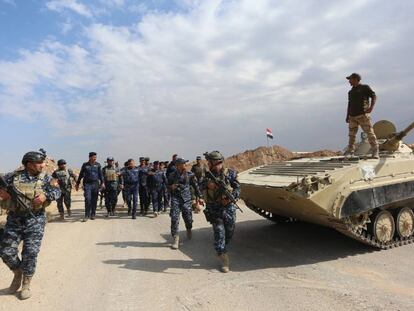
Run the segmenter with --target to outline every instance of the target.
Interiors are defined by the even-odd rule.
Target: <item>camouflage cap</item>
[[[213,151],[209,153],[208,152],[204,153],[206,160],[211,161],[223,161],[224,159],[223,155],[218,151]]]
[[[63,165],[68,163],[63,159],[59,159],[61,160],[58,160],[57,164],[59,165],[57,166]]]

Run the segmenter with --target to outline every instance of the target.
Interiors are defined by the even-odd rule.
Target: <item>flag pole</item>
[[[267,146],[269,149],[269,139],[268,135],[266,135],[267,139]]]

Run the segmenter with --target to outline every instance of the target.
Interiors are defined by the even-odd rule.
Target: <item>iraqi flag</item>
[[[266,135],[268,138],[273,139],[273,134],[271,129],[269,128],[267,128],[266,131]]]

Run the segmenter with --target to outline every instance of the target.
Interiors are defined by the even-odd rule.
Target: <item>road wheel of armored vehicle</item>
[[[395,231],[395,224],[394,219],[392,215],[389,211],[384,210],[376,214],[374,220],[372,228],[372,233],[377,241],[381,243],[385,244],[389,242],[393,239]]]
[[[398,235],[402,238],[407,238],[411,236],[413,234],[414,230],[414,215],[413,211],[409,208],[407,207],[403,207],[399,212],[396,219],[396,227]]]

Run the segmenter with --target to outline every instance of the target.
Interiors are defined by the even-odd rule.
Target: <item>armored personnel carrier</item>
[[[398,134],[395,127],[391,122],[383,120],[376,123],[374,129],[380,144],[380,159],[371,159],[370,146],[363,135],[354,156],[350,157],[341,156],[325,158],[305,158],[271,164],[251,169],[240,174],[239,179],[241,186],[241,197],[248,207],[265,218],[278,222],[299,220],[331,227],[352,238],[380,249],[385,249],[414,242],[414,151],[401,141],[414,127],[414,122]]]

